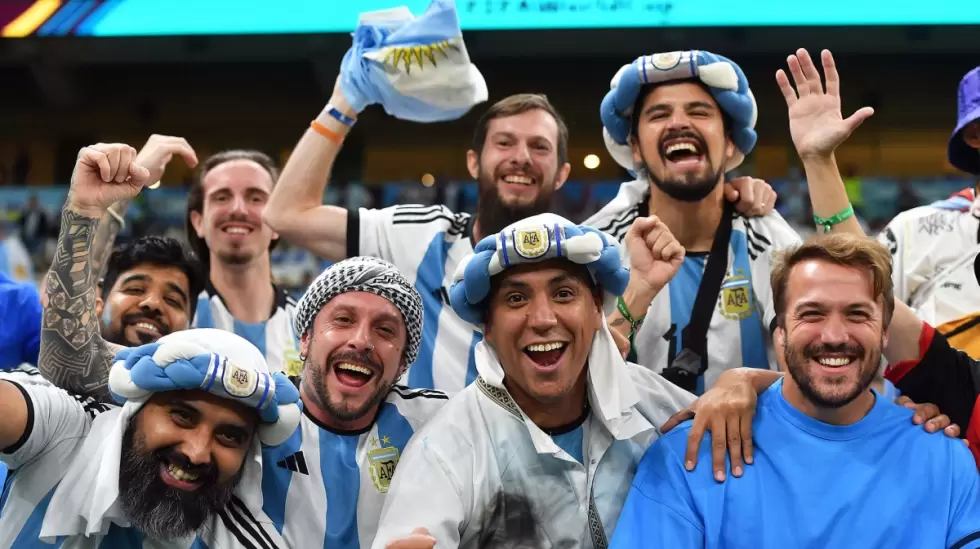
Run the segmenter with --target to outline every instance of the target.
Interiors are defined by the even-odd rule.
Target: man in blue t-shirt
[[[823,235],[778,258],[771,275],[777,322],[775,345],[781,368],[790,373],[761,396],[753,424],[754,464],[740,477],[716,483],[709,468],[686,472],[683,460],[690,424],[685,424],[660,439],[648,451],[640,463],[610,546],[614,549],[654,548],[915,547],[980,548],[980,478],[969,450],[958,440],[929,434],[909,421],[912,411],[896,405],[871,390],[894,307],[889,254],[882,244],[850,234]]]

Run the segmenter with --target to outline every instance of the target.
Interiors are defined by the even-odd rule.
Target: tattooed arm
[[[72,393],[108,400],[107,383],[109,369],[115,354],[123,347],[103,341],[95,306],[97,287],[93,275],[92,247],[99,225],[99,219],[74,212],[67,203],[61,221],[61,228],[54,259],[46,280],[47,304],[44,308],[39,363],[39,369],[43,376],[56,385]]]
[[[150,176],[150,171],[135,162],[136,150],[124,144],[98,144],[81,149],[77,159],[68,196],[62,215],[59,237],[54,259],[45,281],[45,302],[41,330],[41,345],[38,367],[43,376],[56,385],[73,393],[105,400],[109,399],[107,388],[108,370],[115,355],[122,348],[108,343],[101,338],[101,323],[96,312],[97,281],[93,275],[93,246],[101,217],[105,215],[109,206],[121,200],[132,200]]]
[[[122,219],[123,219],[132,199],[125,199],[117,202],[111,206],[112,213],[107,212],[102,218],[97,225],[92,248],[92,264],[91,273],[93,282],[99,282],[104,275],[107,262],[113,250],[116,238],[123,227]]]

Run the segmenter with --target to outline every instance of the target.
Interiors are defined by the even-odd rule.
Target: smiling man
[[[411,390],[395,383],[418,354],[422,331],[422,298],[405,277],[392,265],[376,258],[356,257],[331,265],[312,283],[300,301],[294,330],[301,335],[303,378],[292,378],[299,387],[305,411],[299,427],[283,444],[263,448],[263,508],[290,547],[329,547],[339,549],[359,549],[371,546],[394,471],[409,437],[448,400],[444,394],[425,390]]]
[[[776,343],[780,364],[789,373],[761,396],[753,425],[756,459],[741,478],[719,483],[705,470],[688,473],[683,465],[688,425],[684,425],[654,443],[641,461],[611,544],[611,549],[783,547],[980,547],[980,481],[970,451],[956,439],[932,435],[910,423],[912,411],[896,405],[869,389],[880,364],[894,308],[890,254],[882,244],[860,236],[837,234],[818,237],[778,258],[771,276],[777,314]]]
[[[285,547],[267,518],[262,515],[260,492],[261,475],[260,444],[280,444],[299,423],[298,391],[283,375],[271,375],[259,350],[234,334],[206,329],[181,331],[159,339],[156,343],[122,351],[113,366],[108,387],[121,408],[94,407],[58,388],[0,378],[0,459],[11,468],[0,515],[0,546],[18,549],[59,546],[74,549],[159,547],[169,549],[189,549],[193,547]]]
[[[723,184],[727,174],[738,167],[755,146],[757,107],[746,77],[735,63],[719,55],[697,50],[644,55],[618,71],[600,108],[608,152],[621,166],[636,173],[638,179],[623,184],[616,198],[584,223],[622,239],[635,219],[656,214],[668,227],[688,253],[677,275],[660,294],[627,292],[622,299],[626,314],[611,319],[611,328],[634,333],[633,347],[638,363],[648,366],[696,395],[712,385],[722,372],[735,367],[776,368],[770,357],[770,333],[774,316],[768,281],[771,253],[799,242],[799,237],[775,211],[759,217],[744,217],[729,206]]]
[[[100,286],[94,278],[98,252],[93,247],[102,217],[113,203],[136,195],[150,176],[149,170],[136,162],[136,151],[125,144],[96,144],[82,149],[77,159],[69,192],[63,211],[57,248],[45,283],[46,302],[44,307],[38,368],[46,379],[72,393],[109,401],[106,384],[109,369],[115,356],[122,348],[151,342],[166,334],[188,328],[196,307],[194,296],[202,290],[204,282],[198,261],[175,239],[156,237],[143,237],[115,250],[106,262],[107,272]]]
[[[202,163],[197,177],[191,185],[186,208],[185,227],[189,243],[207,269],[207,285],[199,297],[198,312],[192,324],[196,327],[212,327],[236,333],[260,349],[265,354],[271,371],[283,371],[290,375],[299,375],[301,366],[298,356],[298,336],[292,329],[297,304],[286,291],[272,283],[270,252],[278,240],[278,235],[262,221],[262,215],[279,175],[275,162],[265,154],[255,150],[229,150],[213,155]]]

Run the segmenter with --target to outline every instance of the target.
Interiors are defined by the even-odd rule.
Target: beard
[[[707,145],[701,137],[692,131],[666,132],[662,138],[658,147],[658,152],[664,165],[667,166],[667,160],[663,152],[663,143],[670,139],[687,138],[696,140],[701,151],[704,151],[706,166],[700,173],[688,173],[678,176],[672,176],[668,174],[662,179],[650,168],[650,163],[641,151],[640,154],[646,174],[650,182],[657,186],[660,190],[673,199],[686,202],[698,202],[706,198],[717,186],[723,179],[723,168],[715,169],[708,153]]]
[[[507,174],[501,173],[488,173],[484,171],[481,163],[478,185],[479,191],[477,210],[477,216],[480,232],[485,236],[498,233],[507,227],[523,219],[547,212],[551,209],[551,197],[556,181],[551,181],[549,187],[544,184],[542,175],[538,173],[533,173],[531,166],[525,166],[524,172],[538,181],[541,187],[537,196],[530,204],[506,204],[501,198],[495,182]]]
[[[231,266],[241,266],[250,264],[256,255],[254,253],[244,250],[222,250],[215,253],[215,254],[220,263]]]
[[[325,361],[318,363],[308,357],[304,364],[302,382],[316,401],[316,406],[331,416],[339,423],[346,423],[356,421],[375,411],[380,403],[386,398],[391,389],[392,384],[381,377],[384,371],[383,365],[377,363],[365,352],[348,351],[332,353]],[[379,378],[376,389],[362,405],[355,407],[347,402],[342,398],[335,399],[330,390],[326,381],[327,369],[340,362],[353,362],[368,365]],[[313,346],[312,339],[309,346]]]
[[[788,371],[805,398],[819,408],[834,409],[842,407],[852,402],[869,389],[876,376],[881,361],[881,344],[867,352],[861,344],[849,345],[845,344],[837,345],[814,344],[806,346],[802,350],[789,345],[788,340],[784,340],[783,349]],[[823,353],[845,353],[855,354],[862,362],[857,381],[849,384],[849,379],[842,376],[838,379],[830,378],[825,385],[832,385],[830,389],[819,387],[811,373],[808,361]]]
[[[119,479],[120,499],[126,516],[135,528],[152,538],[166,541],[184,537],[199,530],[202,525],[229,502],[243,475],[244,466],[227,482],[219,483],[217,469],[213,464],[202,466],[193,466],[187,458],[171,447],[149,451],[143,435],[135,430],[135,421],[131,421],[124,434]],[[161,466],[165,463],[171,463],[187,471],[199,474],[203,481],[200,487],[193,491],[185,491],[166,485],[160,477]]]

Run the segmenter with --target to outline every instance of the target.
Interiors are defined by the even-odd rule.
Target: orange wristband
[[[315,120],[310,122],[310,127],[317,133],[336,143],[340,144],[343,141],[344,137]]]

